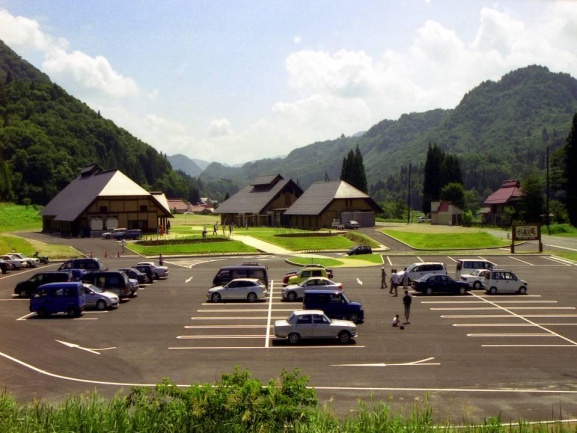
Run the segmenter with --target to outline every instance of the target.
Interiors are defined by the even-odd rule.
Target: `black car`
[[[417,291],[429,295],[436,293],[443,293],[465,295],[470,289],[468,282],[457,281],[446,275],[438,275],[428,274],[412,282],[412,286]]]
[[[139,239],[142,237],[142,231],[139,229],[128,229],[128,230],[116,232],[111,234],[112,238],[117,240],[124,239],[130,239],[134,240]]]
[[[347,251],[347,255],[351,256],[352,255],[368,254],[372,254],[372,250],[370,246],[366,245],[359,245],[352,248]]]
[[[126,273],[129,277],[129,278],[137,280],[139,285],[152,283],[154,281],[150,278],[149,278],[147,274],[142,272],[137,269],[133,268],[120,268],[119,271],[122,271]]]

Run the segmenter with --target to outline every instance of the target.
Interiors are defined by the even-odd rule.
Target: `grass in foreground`
[[[458,249],[478,249],[497,248],[510,245],[506,240],[500,239],[484,231],[468,232],[448,232],[440,233],[405,231],[384,229],[382,232],[409,245],[413,248],[427,250]]]
[[[109,401],[95,393],[69,397],[61,404],[49,404],[37,400],[29,404],[18,403],[5,392],[0,396],[0,429],[3,433],[76,432],[109,433],[137,432],[142,433],[177,433],[197,432],[201,433],[288,432],[303,433],[314,432],[333,433],[401,432],[492,433],[567,433],[576,431],[569,424],[537,424],[501,425],[497,418],[490,418],[479,424],[452,425],[449,420],[439,420],[427,397],[395,411],[389,401],[359,402],[358,409],[350,412],[344,419],[339,419],[325,406],[319,407],[315,390],[307,386],[308,378],[300,375],[298,369],[292,372],[283,371],[280,377],[265,384],[236,368],[233,373],[223,375],[220,382],[182,387],[167,379],[153,388],[135,387],[125,396],[118,394]]]

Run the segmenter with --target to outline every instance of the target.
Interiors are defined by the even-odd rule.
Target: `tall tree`
[[[368,192],[368,188],[362,155],[359,148],[358,143],[355,152],[351,149],[348,154],[343,160],[340,179],[348,183],[358,189],[366,193]]]
[[[435,143],[430,143],[429,146],[426,159],[423,186],[423,200],[422,209],[425,214],[429,214],[431,210],[431,201],[440,199],[441,187],[441,175],[442,165],[444,157],[443,152]]]
[[[531,174],[524,179],[521,186],[522,194],[520,202],[520,215],[524,222],[537,223],[542,222],[542,216],[545,206],[544,183],[542,177],[537,174]]]
[[[565,144],[566,161],[565,169],[567,182],[566,189],[567,194],[566,205],[570,223],[574,226],[577,226],[577,143],[577,112],[573,117],[572,126]]]

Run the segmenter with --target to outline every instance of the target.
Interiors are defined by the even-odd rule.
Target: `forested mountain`
[[[194,177],[198,177],[206,166],[203,168],[198,165],[195,161],[181,154],[167,156],[168,161],[170,162],[173,169],[181,171],[189,175]]]
[[[497,82],[487,81],[468,92],[454,109],[405,114],[396,120],[382,120],[364,133],[315,143],[294,150],[284,158],[264,159],[233,167],[213,162],[205,168],[197,165],[172,166],[168,157],[160,153],[70,95],[0,41],[0,201],[11,200],[44,204],[75,177],[84,165],[96,163],[105,169],[118,168],[144,188],[164,191],[168,196],[179,197],[194,201],[199,195],[221,200],[259,176],[279,173],[286,178],[293,178],[304,190],[315,181],[339,179],[344,158],[358,145],[364,161],[369,193],[378,201],[405,202],[410,173],[411,205],[420,209],[422,198],[423,168],[429,144],[434,143],[445,152],[458,158],[465,188],[477,192],[480,201],[508,178],[523,178],[535,170],[544,171],[546,147],[552,152],[561,147],[570,130],[572,117],[577,110],[577,80],[565,73],[553,73],[541,66],[529,66],[509,73]],[[204,168],[198,179],[196,173]]]
[[[168,196],[183,197],[198,196],[197,180],[179,174],[173,170],[166,157],[147,144],[139,140],[70,95],[0,41],[0,201],[14,200],[21,203],[27,201],[37,204],[45,204],[58,192],[78,175],[80,168],[95,162],[104,169],[119,169],[146,189],[164,191]]]
[[[434,110],[422,113],[403,114],[398,120],[384,120],[375,125],[360,137],[341,137],[335,140],[316,143],[295,150],[284,159],[254,161],[239,168],[224,168],[219,164],[212,164],[205,169],[200,178],[209,180],[226,179],[241,187],[255,178],[255,173],[266,174],[280,173],[284,176],[299,180],[303,189],[314,181],[323,180],[327,174],[332,180],[339,177],[343,157],[358,144],[363,155],[370,194],[377,200],[406,200],[409,167],[411,163],[411,202],[415,208],[420,208],[422,196],[423,167],[429,143],[435,143],[443,150],[458,157],[465,188],[476,191],[480,201],[500,186],[503,180],[511,178],[523,178],[535,170],[544,171],[546,146],[552,153],[562,145],[569,132],[573,115],[577,110],[577,80],[567,74],[550,72],[546,67],[530,66],[509,73],[497,82],[486,81],[467,93],[456,108],[449,110]]]

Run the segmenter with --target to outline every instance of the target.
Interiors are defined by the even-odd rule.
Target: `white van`
[[[483,283],[483,287],[487,293],[491,294],[508,293],[526,294],[528,284],[526,281],[519,278],[511,271],[499,269],[494,269],[487,272]]]
[[[495,263],[482,259],[458,259],[456,266],[456,279],[459,280],[462,274],[470,274],[473,270],[480,269],[485,269],[490,270],[494,269],[498,267]]]
[[[418,262],[407,266],[406,271],[409,276],[409,282],[417,280],[427,274],[447,275],[446,267],[444,263],[436,262]],[[402,282],[405,271],[398,271],[397,274],[399,278],[399,281],[402,285]]]

